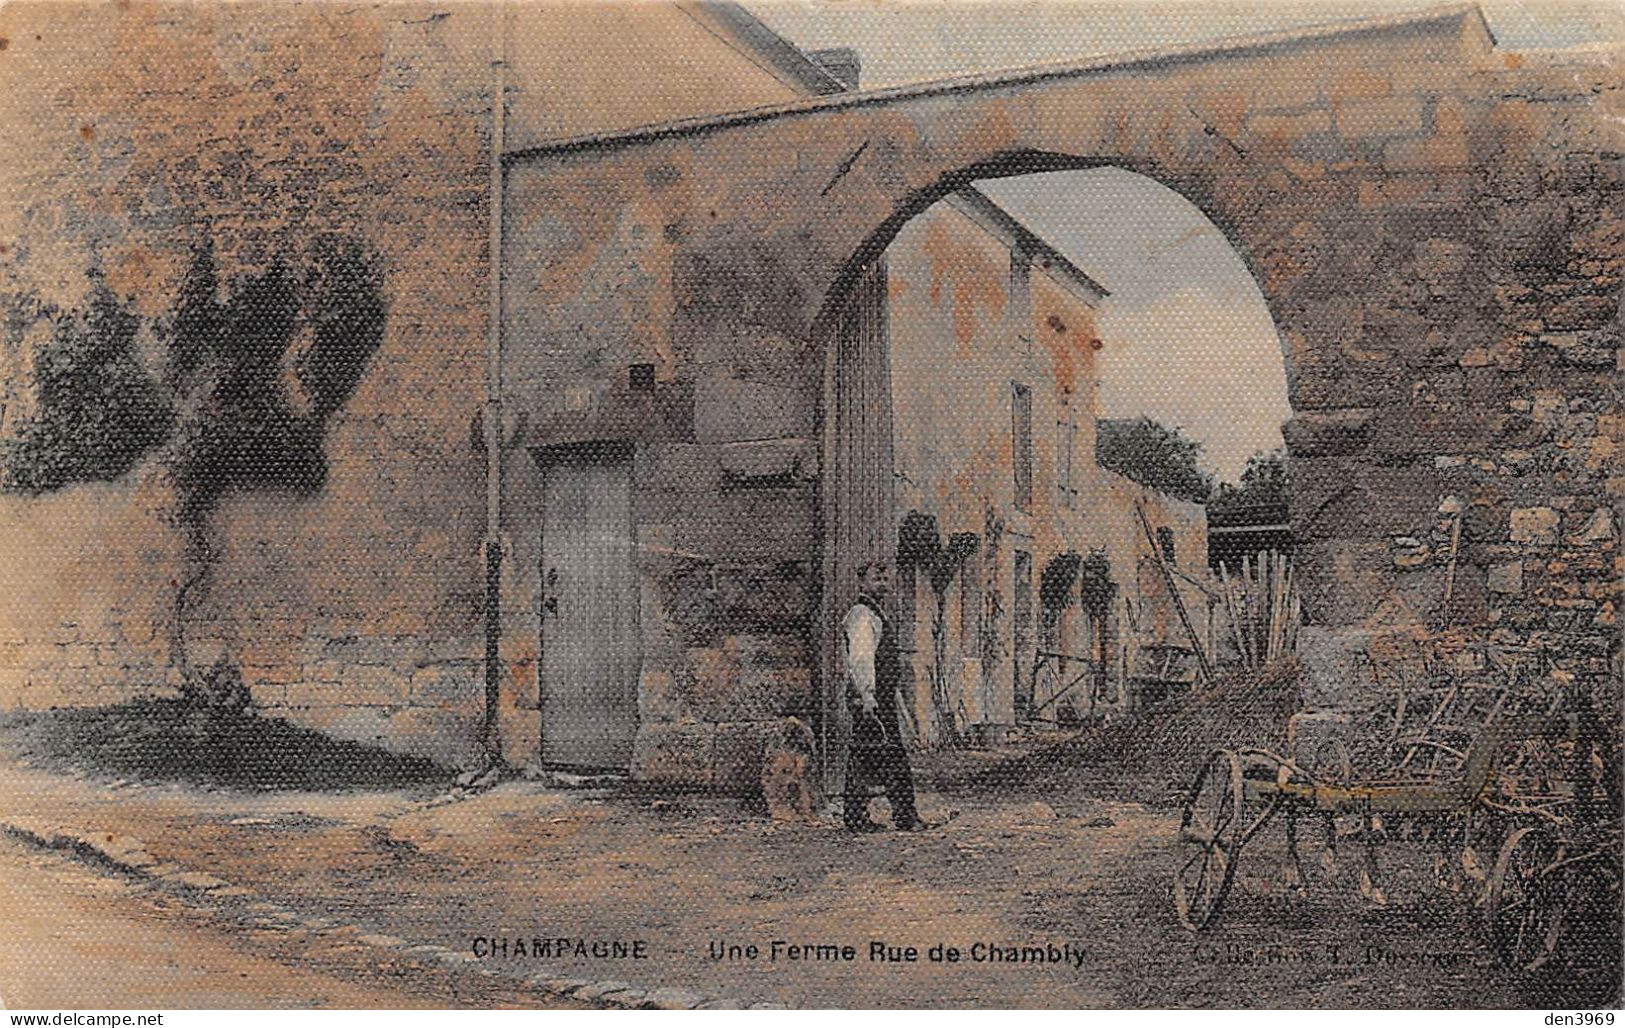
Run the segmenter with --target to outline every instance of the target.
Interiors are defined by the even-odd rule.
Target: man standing
[[[859,567],[859,597],[843,619],[843,649],[853,721],[843,814],[848,831],[871,832],[881,829],[868,814],[869,790],[875,784],[883,784],[891,807],[894,826],[900,831],[919,831],[929,826],[917,815],[910,765],[903,742],[897,702],[901,661],[895,625],[886,615],[884,604],[892,589],[892,570],[888,561],[876,560]]]

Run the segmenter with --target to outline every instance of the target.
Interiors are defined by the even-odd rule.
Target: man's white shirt
[[[843,625],[845,663],[848,679],[859,700],[870,707],[875,701],[875,656],[883,629],[883,621],[869,606],[860,602],[854,604],[845,617]]]

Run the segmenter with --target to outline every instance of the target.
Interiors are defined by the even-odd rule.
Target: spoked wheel
[[[1177,846],[1177,863],[1173,881],[1173,896],[1178,920],[1188,931],[1200,931],[1216,920],[1233,881],[1244,829],[1242,776],[1239,758],[1230,750],[1213,752],[1192,786],[1183,811]]]
[[[1522,827],[1513,832],[1505,841],[1489,879],[1486,895],[1486,920],[1491,940],[1502,963],[1523,971],[1537,971],[1552,960],[1564,929],[1566,897],[1561,874],[1551,869],[1560,858],[1559,849],[1545,832],[1533,827]]]

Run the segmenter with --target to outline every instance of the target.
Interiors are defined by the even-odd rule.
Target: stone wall
[[[1506,58],[1500,66],[1477,72],[1465,99],[1434,103],[1431,136],[1392,146],[1400,173],[1359,193],[1363,218],[1339,231],[1365,233],[1396,296],[1384,310],[1354,310],[1352,323],[1317,326],[1339,342],[1341,360],[1391,384],[1386,392],[1299,414],[1287,429],[1295,485],[1294,516],[1312,629],[1304,636],[1314,702],[1345,702],[1365,679],[1356,667],[1379,640],[1460,629],[1506,652],[1554,661],[1607,703],[1618,703],[1621,559],[1618,541],[1620,474],[1621,269],[1625,266],[1625,167],[1603,117],[1622,108],[1617,53]],[[1331,398],[1349,378],[1322,366],[1299,390]],[[1447,206],[1429,201],[1429,191],[1448,187],[1457,200]],[[1422,191],[1416,172],[1431,172],[1438,183]],[[1374,402],[1380,394],[1404,399],[1393,407]]]
[[[1392,624],[1427,633],[1446,620],[1482,635],[1558,643],[1558,658],[1601,689],[1617,652],[1618,557],[1605,525],[1617,500],[1619,178],[1618,65],[1614,57],[1553,72],[1495,49],[1476,10],[1462,9],[1147,57],[817,102],[512,158],[506,200],[515,217],[504,258],[514,275],[507,308],[513,410],[527,412],[520,449],[576,439],[630,439],[658,454],[681,453],[697,482],[720,466],[722,446],[743,443],[801,454],[817,436],[826,352],[819,329],[856,273],[911,217],[971,178],[1111,164],[1158,178],[1207,212],[1251,267],[1281,333],[1295,418],[1286,433],[1298,485],[1293,504],[1311,671],[1324,683],[1344,674],[1315,655]],[[818,495],[809,483],[736,510],[698,492],[647,542],[664,547],[674,536],[702,579],[743,553],[752,575],[785,566],[803,583],[820,564]],[[1434,532],[1442,503],[1463,505],[1449,612],[1442,608],[1449,568]],[[630,401],[617,385],[639,360],[657,369],[653,396]],[[666,632],[662,607],[649,606],[651,634]],[[803,626],[792,624],[779,637],[805,646]]]
[[[0,497],[0,703],[32,709],[167,693],[179,686],[181,666],[205,667],[222,658],[239,666],[260,709],[338,735],[462,763],[478,753],[483,458],[470,437],[481,396],[485,327],[486,156],[490,98],[486,32],[475,12],[406,4],[364,9],[280,3],[236,5],[9,5],[0,17],[0,145],[6,153],[0,188],[0,293],[57,308],[14,325],[5,354],[15,400],[34,389],[31,362],[52,325],[85,304],[96,276],[142,320],[137,343],[153,380],[165,381],[181,284],[199,246],[212,246],[223,294],[280,262],[302,277],[320,240],[335,237],[357,242],[378,272],[388,313],[384,337],[353,396],[326,427],[326,483],[316,491],[236,489],[189,529],[173,473],[179,443],[172,437],[120,478]],[[176,593],[199,572],[177,646]],[[14,438],[29,405],[15,402],[0,435]],[[205,540],[207,559],[188,561],[191,533]]]

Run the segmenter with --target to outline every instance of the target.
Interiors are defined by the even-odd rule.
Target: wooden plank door
[[[876,558],[896,559],[897,533],[893,477],[894,455],[892,400],[888,343],[887,271],[883,258],[867,266],[860,274],[833,326],[832,355],[826,367],[826,475],[824,486],[825,569],[822,636],[823,698],[819,729],[822,785],[828,794],[838,794],[843,788],[850,729],[844,663],[840,656],[840,625],[857,596],[856,568]]]
[[[631,532],[629,460],[565,460],[545,467],[542,547],[541,688],[542,758],[548,764],[597,768],[628,768],[638,723],[637,692],[640,668],[637,590]]]

